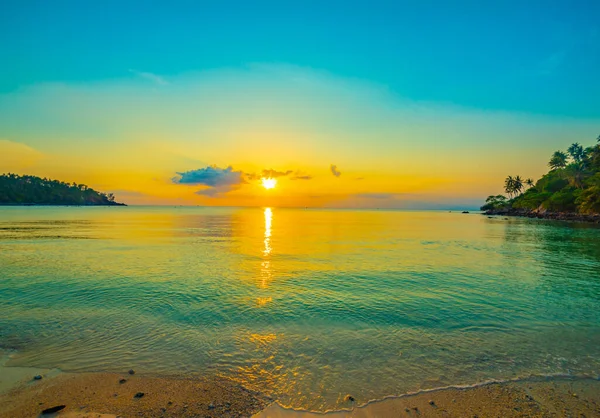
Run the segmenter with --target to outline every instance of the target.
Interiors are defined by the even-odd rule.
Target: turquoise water
[[[599,376],[600,372],[600,230],[597,226],[442,212],[348,211],[269,209],[111,207],[0,207],[0,347],[18,350],[11,365],[56,367],[69,371],[123,371],[133,367],[140,372],[189,375],[218,373],[276,397],[283,405],[320,410],[342,406],[344,396],[350,392],[360,404],[370,399],[427,388],[536,375],[566,374]]]

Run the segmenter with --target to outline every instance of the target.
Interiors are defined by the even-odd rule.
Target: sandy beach
[[[63,373],[56,370],[2,367],[0,402],[0,418],[11,418],[47,416],[78,418],[153,417],[241,417],[272,418],[306,418],[323,416],[338,417],[577,417],[600,417],[600,380],[560,378],[546,379],[532,379],[501,383],[493,383],[465,388],[448,388],[372,401],[359,406],[358,401],[348,400],[348,409],[338,411],[320,412],[299,411],[283,408],[273,400],[224,379],[195,379],[123,373]],[[65,406],[54,414],[42,414],[43,410]],[[33,379],[38,374],[43,378],[38,380]]]

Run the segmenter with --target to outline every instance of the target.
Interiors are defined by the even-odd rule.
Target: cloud
[[[129,72],[139,77],[147,80],[159,85],[168,85],[169,83],[162,77],[158,75],[148,72],[144,72],[131,69],[129,69]]]
[[[377,199],[390,199],[395,198],[401,196],[406,196],[406,194],[396,193],[359,193],[353,195],[358,198]]]
[[[330,169],[332,173],[335,177],[339,177],[342,173],[337,169],[337,165],[331,164]]]
[[[290,175],[290,174],[294,172],[292,170],[288,170],[284,172],[271,169],[263,169],[262,172],[262,177],[269,178],[273,178],[282,177]]]
[[[199,169],[176,173],[181,177],[172,179],[175,184],[202,185],[209,186],[209,189],[197,190],[197,194],[210,197],[215,197],[228,192],[237,188],[242,184],[246,183],[243,171],[233,171],[232,165],[222,169],[214,165]]]
[[[295,172],[293,176],[290,177],[290,180],[311,180],[313,177],[310,175],[302,172],[298,170],[298,171]]]
[[[246,178],[250,180],[255,180],[263,178],[271,178],[288,177],[292,180],[309,180],[313,177],[299,170],[295,171],[291,170],[279,171],[272,169],[264,169],[259,173],[245,173]]]

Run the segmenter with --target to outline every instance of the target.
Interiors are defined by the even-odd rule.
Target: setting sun
[[[265,189],[270,190],[268,189],[272,189],[276,186],[277,180],[273,178],[262,178],[262,184]]]

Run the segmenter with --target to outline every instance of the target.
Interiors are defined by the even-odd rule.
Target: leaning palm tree
[[[552,169],[550,170],[555,170],[566,167],[568,158],[566,154],[564,152],[560,151],[555,151],[550,160],[548,164],[548,166]]]
[[[512,196],[515,192],[515,182],[513,177],[509,175],[505,180],[505,191],[509,196],[512,200]]]
[[[514,190],[517,195],[521,194],[521,192],[523,188],[523,182],[522,178],[518,175],[514,178]]]

